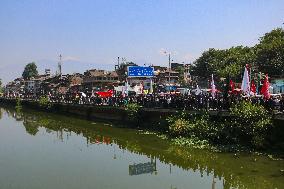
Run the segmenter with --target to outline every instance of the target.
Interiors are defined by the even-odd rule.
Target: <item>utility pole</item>
[[[171,57],[170,52],[168,56],[169,56],[169,84],[170,84],[171,70]]]
[[[58,68],[59,73],[58,73],[61,78],[62,74],[62,56],[60,53],[59,57]]]
[[[168,83],[170,84],[171,79],[170,81],[171,75],[171,53],[166,51],[162,52],[166,55],[168,55],[168,59],[169,69],[168,67],[169,74],[169,78]]]

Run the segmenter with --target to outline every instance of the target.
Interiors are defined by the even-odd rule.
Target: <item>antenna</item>
[[[62,56],[60,53],[59,57],[58,68],[58,73],[61,78],[62,72]]]

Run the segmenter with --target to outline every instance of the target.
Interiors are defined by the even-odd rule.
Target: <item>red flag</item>
[[[113,93],[113,90],[108,90],[107,92],[101,91],[96,92],[96,94],[97,94],[101,97],[103,98],[112,97]]]
[[[268,80],[268,76],[266,73],[265,79],[263,83],[263,85],[261,89],[261,93],[264,97],[265,99],[269,99],[270,98],[270,94],[269,89],[270,85]]]
[[[230,79],[230,83],[229,83],[231,91],[233,92],[235,88],[235,83],[231,80]]]
[[[256,94],[256,86],[254,80],[252,80],[251,83],[251,87],[250,91],[254,94]]]

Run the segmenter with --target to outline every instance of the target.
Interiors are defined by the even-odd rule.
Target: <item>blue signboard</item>
[[[154,75],[154,68],[150,67],[133,66],[132,66],[129,66],[128,69],[128,76],[131,77],[153,77]]]

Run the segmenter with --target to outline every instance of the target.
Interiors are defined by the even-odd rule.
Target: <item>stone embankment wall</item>
[[[95,106],[89,105],[71,104],[53,103],[50,109],[47,109],[40,107],[39,102],[24,100],[20,102],[23,106],[55,113],[59,113],[67,115],[78,116],[92,120],[103,120],[112,121],[125,124],[131,124],[129,125],[135,127],[138,125],[145,128],[151,128],[155,130],[164,130],[166,126],[166,118],[171,115],[177,113],[177,110],[169,109],[159,109],[143,108],[139,113],[138,120],[139,124],[130,121],[127,115],[127,111],[123,108],[119,107],[105,106]],[[278,135],[280,133],[283,137],[284,129],[284,114],[274,114],[274,121],[277,126],[277,132],[274,133]],[[222,119],[231,115],[226,111],[210,111],[209,114],[217,119]],[[16,104],[16,99],[8,99],[0,98],[0,104],[9,104],[15,106]],[[197,113],[199,112],[193,111],[190,113]]]
[[[64,114],[68,116],[76,116],[87,119],[92,120],[102,120],[115,122],[129,125],[135,127],[138,125],[137,122],[130,121],[128,117],[127,112],[124,108],[120,107],[106,106],[95,106],[89,105],[73,104],[53,103],[50,109],[40,107],[39,103],[35,101],[21,100],[21,105],[28,108],[36,109],[48,112]],[[171,110],[163,109],[159,110],[155,109],[142,109],[139,113],[139,126],[147,128],[153,128],[153,126],[158,127],[157,129],[165,129],[165,123],[164,125],[165,120],[168,116],[173,114],[177,112],[176,110]],[[8,99],[0,98],[0,104],[16,106],[16,99]]]

